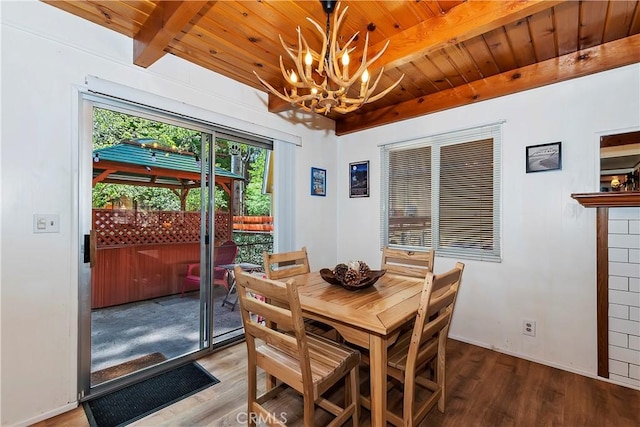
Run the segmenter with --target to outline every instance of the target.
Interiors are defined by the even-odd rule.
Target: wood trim
[[[609,207],[597,207],[597,226],[596,230],[597,250],[597,345],[598,375],[605,378],[609,378],[608,355],[608,211]]]
[[[617,134],[601,136],[600,141],[600,146],[601,148],[618,146],[622,145],[633,144],[640,142],[640,131],[635,131],[621,134]]]
[[[446,90],[361,114],[352,113],[336,121],[336,135],[342,135],[433,113],[511,94],[592,74],[635,63],[640,62],[640,34],[632,36],[509,71]]]
[[[631,192],[612,192],[582,193],[575,193],[571,194],[571,197],[578,201],[583,206],[587,208],[614,207],[640,207],[640,191],[635,191]]]

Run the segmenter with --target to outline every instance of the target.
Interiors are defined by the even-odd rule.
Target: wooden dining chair
[[[387,273],[396,274],[413,277],[424,278],[429,271],[433,272],[435,255],[435,250],[423,251],[409,251],[384,247],[382,255],[381,269],[386,270]]]
[[[264,266],[264,270],[268,278],[273,279],[285,279],[300,274],[310,273],[310,266],[306,247],[303,246],[300,250],[280,253],[273,253],[263,252]],[[339,342],[341,338],[338,333],[333,327],[318,321],[307,319],[305,321],[307,331]]]
[[[290,277],[296,275],[310,272],[310,266],[306,249],[304,246],[300,250],[278,253],[268,253],[267,251],[263,251],[264,268],[267,278],[276,280]]]
[[[464,268],[464,264],[458,262],[454,268],[444,273],[435,275],[431,272],[427,273],[413,329],[402,334],[394,344],[388,348],[387,361],[387,374],[389,378],[388,391],[400,387],[402,396],[402,410],[400,414],[388,410],[386,419],[395,426],[417,426],[437,402],[440,413],[445,411],[446,391],[445,375],[446,361],[446,346],[449,328]],[[363,407],[370,408],[370,399],[362,398]],[[368,357],[363,353],[363,361],[368,364]],[[435,369],[430,365],[433,360]]]
[[[358,368],[360,360],[359,352],[324,338],[308,333],[305,329],[297,287],[293,278],[284,283],[249,274],[236,267],[235,274],[248,353],[248,412],[264,420],[269,419],[275,425],[285,425],[275,418],[273,413],[264,408],[263,403],[276,397],[283,387],[289,386],[303,396],[304,426],[316,425],[314,421],[316,405],[336,416],[328,425],[335,426],[341,425],[351,418],[354,426],[358,425],[359,413],[359,377]],[[345,401],[342,407],[322,396],[341,380],[345,381]],[[277,378],[278,383],[271,386],[267,382],[267,388],[264,394],[257,396],[257,368],[261,368],[267,374]],[[263,324],[257,321],[257,315],[267,321]],[[279,326],[276,330],[267,325],[275,323]],[[250,416],[250,426],[256,422]],[[259,299],[253,295],[260,295],[264,297]]]

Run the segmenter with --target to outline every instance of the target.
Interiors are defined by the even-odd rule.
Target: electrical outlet
[[[523,320],[522,325],[522,334],[527,335],[535,337],[536,335],[536,321],[532,320]]]

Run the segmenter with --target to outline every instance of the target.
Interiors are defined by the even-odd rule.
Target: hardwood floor
[[[447,411],[442,415],[435,407],[420,426],[514,426],[523,427],[558,426],[637,427],[640,423],[640,391],[581,376],[450,339],[447,351]],[[244,425],[243,415],[246,410],[246,387],[245,344],[241,343],[197,361],[222,382],[133,424],[135,426],[228,426]],[[82,407],[37,424],[36,427],[89,426]],[[303,407],[293,393],[282,395],[274,411],[287,413],[288,425],[301,425],[298,415]],[[368,412],[363,410],[360,426],[370,426]],[[317,419],[320,426],[325,420],[324,414],[320,410]]]

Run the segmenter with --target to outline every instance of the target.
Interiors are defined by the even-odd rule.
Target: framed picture
[[[349,197],[369,197],[369,161],[364,161],[360,162],[349,163]]]
[[[311,195],[318,196],[326,196],[326,171],[327,170],[313,167],[311,169]]]
[[[561,146],[561,141],[552,143],[529,146],[526,147],[526,173],[556,170],[560,170],[562,165]]]

